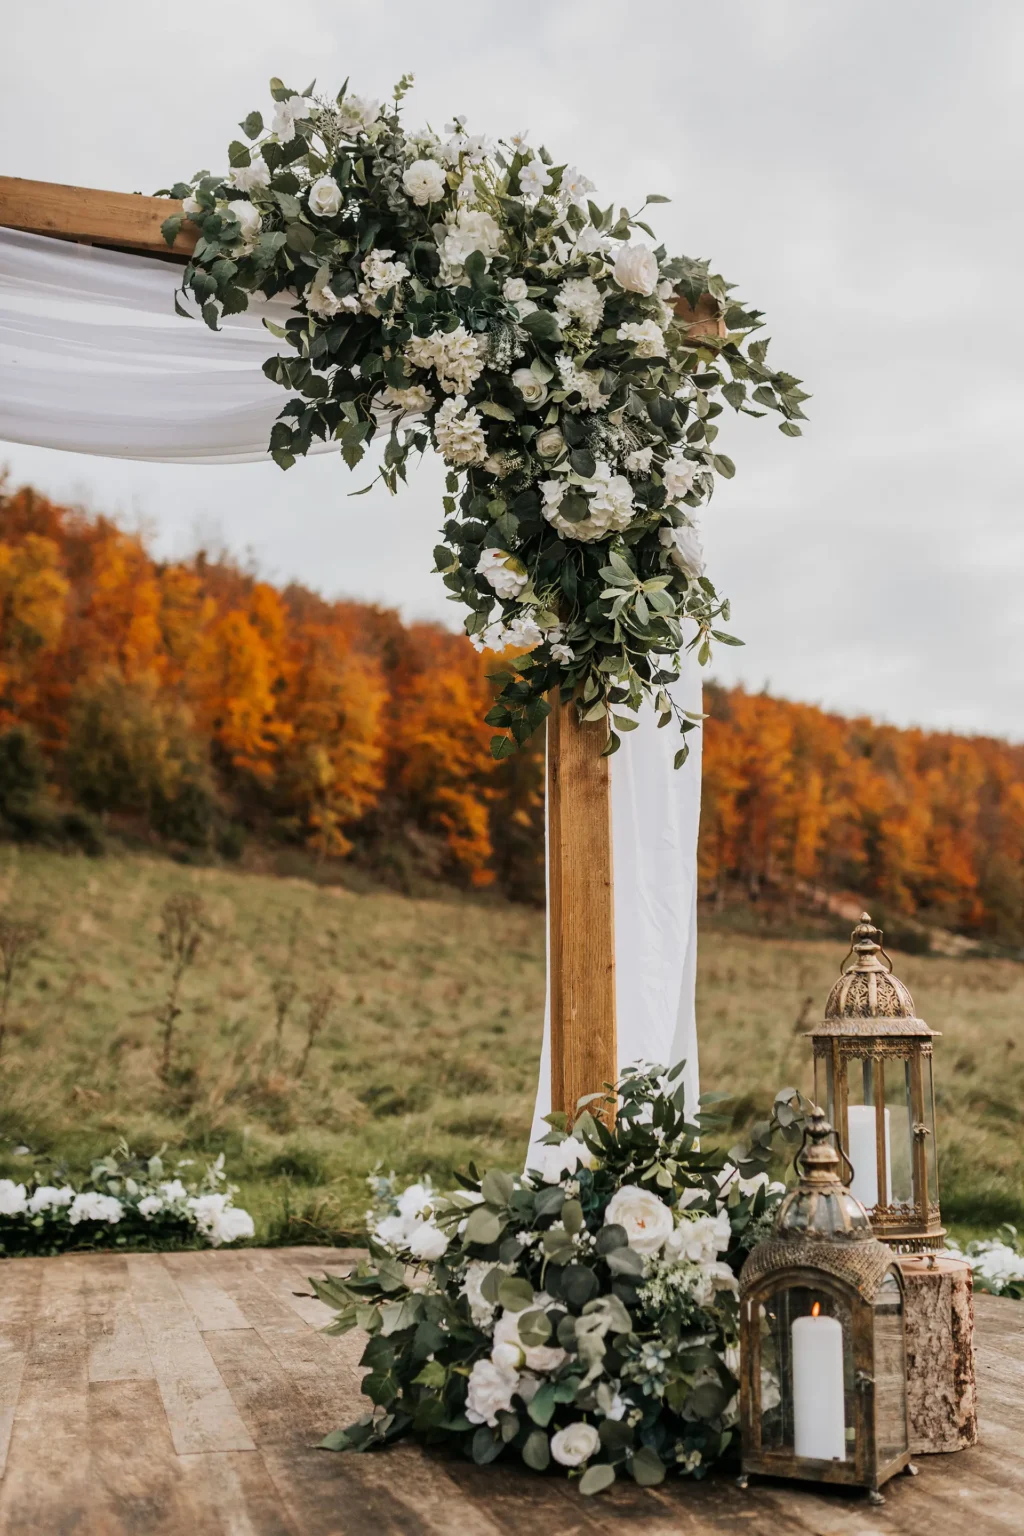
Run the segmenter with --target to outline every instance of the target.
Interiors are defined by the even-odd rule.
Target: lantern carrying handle
[[[838,1133],[834,1127],[828,1126],[826,1121],[824,1128],[833,1139],[834,1147],[849,1173],[849,1182],[851,1186],[855,1175],[855,1169],[844,1148]],[[805,1122],[800,1146],[794,1158],[794,1165],[798,1172],[803,1175],[802,1161],[812,1130],[811,1121],[809,1117]],[[815,1106],[815,1113],[821,1117],[822,1111]]]
[[[876,955],[880,955],[887,964],[888,973],[892,975],[895,965],[881,943],[883,935],[881,930],[871,923],[870,917],[865,913],[851,935],[851,943],[850,948],[840,965],[840,975],[855,967],[858,953]],[[854,965],[847,965],[852,961]]]

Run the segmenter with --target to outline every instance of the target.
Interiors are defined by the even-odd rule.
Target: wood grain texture
[[[556,1477],[538,1478],[514,1461],[481,1469],[455,1455],[423,1451],[411,1442],[367,1456],[329,1454],[312,1448],[323,1433],[367,1410],[359,1390],[361,1336],[329,1337],[318,1331],[329,1313],[306,1295],[308,1274],[344,1271],[354,1254],[324,1249],[251,1250],[174,1255],[81,1255],[0,1263],[0,1403],[9,1402],[10,1448],[0,1490],[0,1531],[5,1536],[445,1536],[487,1536],[540,1532],[547,1536],[610,1536],[629,1530],[648,1536],[831,1536],[999,1536],[1024,1529],[1024,1304],[976,1296],[981,1444],[956,1454],[923,1457],[918,1478],[900,1477],[887,1485],[885,1507],[873,1510],[856,1494],[758,1480],[744,1493],[725,1475],[643,1491],[625,1480],[597,1500],[582,1500],[572,1485]],[[183,1444],[239,1442],[247,1449],[182,1450]]]
[[[574,704],[560,705],[556,691],[551,694],[552,711],[547,721],[548,891],[551,1021],[551,1108],[574,1115],[578,1100],[617,1080],[617,1062],[612,845],[609,759],[600,756],[608,738],[607,721],[579,723]]]
[[[950,1255],[921,1256],[902,1256],[899,1261],[904,1281],[907,1346],[908,1399],[911,1450],[916,1454],[958,1451],[977,1442],[978,1435],[972,1275],[969,1263]]]
[[[178,200],[106,191],[24,179],[0,176],[0,226],[69,240],[158,255],[168,259],[186,260],[197,242],[198,230],[186,221],[171,248],[161,234],[162,221],[183,207]]]

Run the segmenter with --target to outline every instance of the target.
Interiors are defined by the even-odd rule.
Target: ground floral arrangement
[[[947,1248],[959,1257],[966,1259],[972,1267],[974,1288],[996,1295],[1006,1295],[1018,1300],[1024,1300],[1024,1244],[1015,1226],[1007,1223],[1000,1228],[995,1238],[969,1242],[963,1250],[953,1242],[947,1242]]]
[[[322,1442],[327,1450],[370,1449],[412,1433],[429,1443],[455,1443],[481,1464],[512,1453],[536,1471],[564,1467],[586,1494],[598,1493],[624,1473],[643,1486],[661,1482],[670,1470],[702,1477],[734,1442],[738,1415],[738,1272],[748,1251],[769,1229],[785,1187],[770,1183],[758,1147],[733,1149],[738,1167],[722,1153],[699,1150],[699,1136],[721,1125],[710,1105],[725,1095],[706,1095],[694,1124],[684,1119],[681,1067],[629,1069],[620,1083],[614,1131],[584,1110],[567,1136],[564,1115],[552,1115],[539,1164],[520,1176],[496,1170],[464,1178],[461,1189],[441,1196],[424,1181],[396,1195],[392,1179],[378,1180],[370,1220],[370,1256],[347,1277],[313,1280],[318,1295],[339,1314],[327,1332],[368,1331],[363,1390],[375,1406],[371,1414]],[[780,1099],[781,1125],[799,1129],[798,1107]]]
[[[195,1163],[183,1159],[169,1170],[160,1155],[138,1159],[122,1140],[110,1154],[93,1164],[89,1178],[78,1190],[70,1182],[46,1182],[55,1175],[34,1174],[26,1183],[0,1178],[0,1255],[9,1257],[62,1252],[77,1249],[194,1247],[204,1243],[214,1247],[255,1236],[250,1213],[232,1203],[236,1188],[226,1182],[223,1154],[197,1178],[190,1173]]]
[[[466,631],[478,647],[527,652],[497,678],[503,687],[487,721],[499,729],[491,748],[499,759],[514,751],[550,712],[546,693],[558,685],[587,721],[609,720],[608,752],[615,750],[645,697],[686,734],[698,721],[675,707],[667,691],[685,645],[707,663],[713,640],[740,644],[720,627],[730,614],[705,571],[699,517],[719,476],[732,477],[735,466],[716,444],[723,402],[745,414],[781,413],[781,431],[797,437],[805,394],[796,378],[768,366],[759,312],[738,304],[707,262],[669,256],[641,215],[645,211],[599,206],[592,182],[519,135],[492,143],[455,120],[442,134],[403,129],[399,110],[412,78],[404,77],[387,106],[341,90],[335,99],[271,82],[274,110],[269,127],[255,110],[228,149],[228,173],[201,173],[166,190],[185,204],[163,224],[169,244],[189,218],[201,235],[182,280],[210,327],[259,298],[288,297],[295,311],[282,327],[265,321],[291,353],[268,358],[266,375],[293,393],[270,434],[270,452],[286,469],[317,440],[336,441],[351,468],[373,437],[387,435],[380,476],[393,492],[404,479],[410,454],[433,446],[448,464],[444,531],[434,559],[453,600],[467,606]]]

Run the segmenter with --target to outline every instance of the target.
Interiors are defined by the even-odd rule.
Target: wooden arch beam
[[[165,218],[182,209],[182,203],[173,199],[105,191],[11,177],[0,177],[0,226],[71,241],[136,252],[185,262],[197,242],[198,231],[186,222],[169,248],[160,229]]]

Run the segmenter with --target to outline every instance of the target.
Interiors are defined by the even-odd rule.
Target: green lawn
[[[145,855],[114,855],[95,861],[8,848],[0,850],[0,901],[11,915],[39,916],[47,930],[37,957],[14,991],[0,1073],[0,1173],[24,1176],[27,1160],[13,1151],[22,1142],[81,1171],[121,1135],[146,1153],[163,1143],[201,1158],[222,1151],[264,1241],[327,1239],[359,1232],[366,1201],[365,1175],[379,1162],[409,1177],[428,1169],[441,1182],[469,1160],[520,1165],[531,1116],[543,1003],[544,941],[542,915],[525,908],[450,894],[425,901],[231,870],[187,868]],[[923,1015],[945,1035],[936,1047],[944,1210],[965,1232],[1024,1218],[1024,1155],[1016,1132],[1024,1073],[1017,1036],[1024,999],[1024,966],[998,961],[896,957]],[[810,1088],[805,1002],[820,1010],[844,949],[834,941],[783,941],[705,930],[701,942],[698,1002],[703,1086],[733,1090],[735,1127],[746,1125],[784,1083]],[[202,895],[210,923],[195,965],[184,977],[171,1074],[161,1081],[157,1013],[165,994],[168,970],[158,943],[161,905],[182,889]],[[334,1005],[300,1078],[310,994],[335,987]],[[274,988],[292,980],[299,990],[276,1047]]]

